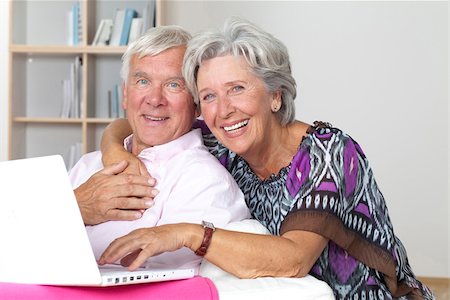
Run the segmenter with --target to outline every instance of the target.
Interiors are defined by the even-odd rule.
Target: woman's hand
[[[136,156],[129,152],[124,150],[123,146],[120,150],[121,151],[113,150],[108,154],[110,155],[104,154],[101,156],[105,166],[115,164],[121,161],[127,161],[128,163],[127,167],[122,171],[124,173],[144,176],[149,178],[149,180],[155,180],[149,173],[143,162],[136,157]]]
[[[177,224],[169,224],[148,228],[142,228],[135,230],[128,234],[112,242],[99,259],[99,265],[111,263],[121,260],[121,264],[128,267],[131,271],[136,269],[146,262],[151,257],[166,252],[174,251],[187,245],[191,228],[201,230],[201,226],[193,224],[181,223]]]
[[[78,205],[85,224],[92,225],[111,220],[134,220],[140,218],[144,210],[153,206],[153,199],[156,193],[154,187],[155,181],[144,176],[128,174],[122,173],[127,165],[126,160],[108,167],[107,167],[91,176],[87,181],[74,190]]]
[[[106,166],[125,160],[129,163],[123,172],[130,174],[141,175],[151,177],[144,165],[137,157],[124,149],[123,142],[126,137],[132,133],[131,127],[126,119],[118,119],[109,124],[106,128],[103,134],[100,147],[102,152],[102,163]]]

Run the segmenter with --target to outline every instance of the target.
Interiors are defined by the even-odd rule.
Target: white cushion
[[[253,279],[240,279],[233,275],[226,272],[204,259],[200,268],[199,275],[210,278],[216,286],[221,300],[260,299],[281,299],[285,300],[294,299],[299,299],[324,300],[335,299],[332,290],[326,283],[315,278],[309,275],[302,278],[264,277]],[[244,232],[249,232],[263,234],[270,234],[265,227],[255,220],[245,220],[229,224],[226,229]]]

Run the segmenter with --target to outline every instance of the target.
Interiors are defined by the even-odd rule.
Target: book
[[[81,3],[77,2],[76,3],[72,5],[72,11],[71,16],[72,20],[72,37],[73,39],[71,44],[75,46],[81,43],[82,37],[80,8],[80,4]]]
[[[70,65],[69,79],[62,80],[62,85],[63,95],[62,99],[60,117],[63,118],[79,118],[81,114],[81,93],[82,71],[82,64],[81,57],[77,56],[74,61]]]
[[[143,24],[141,34],[142,34],[150,28],[155,27],[156,15],[156,4],[155,0],[149,0],[143,10],[142,16],[143,20]]]
[[[125,111],[123,107],[123,95],[122,84],[114,84],[112,90],[108,90],[108,106],[109,118],[125,118]]]
[[[109,41],[110,41],[113,23],[112,19],[102,19],[97,29],[94,39],[92,43],[93,46],[102,46],[109,45]]]
[[[69,10],[67,16],[67,44],[73,46],[73,39],[74,41],[73,34],[73,10]]]
[[[109,44],[112,46],[117,46],[121,43],[120,42],[125,15],[125,10],[121,9],[116,9],[115,17],[114,18],[113,25],[110,42]]]
[[[63,99],[60,116],[62,118],[69,118],[70,114],[71,94],[72,89],[71,88],[71,81],[67,79],[62,80],[63,95]]]
[[[113,87],[112,96],[111,114],[111,118],[117,118],[119,115],[119,105],[118,86],[116,83]]]
[[[82,60],[80,56],[76,56],[74,62],[70,64],[70,75],[69,84],[64,83],[66,81],[63,81],[63,88],[64,93],[63,102],[63,108],[61,116],[64,117],[75,118],[79,118],[81,115],[81,94],[82,72]],[[67,97],[67,89],[70,89]],[[68,115],[67,112],[67,105],[68,107]]]
[[[107,98],[108,102],[108,117],[111,118],[112,118],[112,95],[111,90],[108,90],[108,100]]]
[[[124,19],[120,38],[119,45],[127,45],[128,43],[128,39],[131,27],[131,25],[133,18],[137,17],[137,13],[134,9],[126,8],[125,11]]]
[[[93,46],[97,45],[99,38],[101,32],[104,25],[104,24],[103,20],[101,20],[96,32],[93,40],[92,43]]]
[[[125,112],[123,106],[123,88],[122,84],[118,84],[116,85],[117,93],[118,109],[118,113],[117,117],[120,118],[125,118]]]
[[[68,152],[66,160],[65,158],[67,170],[70,170],[78,161],[81,157],[81,149],[82,145],[81,142],[76,142],[78,143],[73,144],[70,146]]]
[[[140,37],[142,33],[143,19],[144,18],[133,18],[131,25],[131,26],[128,39],[128,44],[132,43],[133,42]]]

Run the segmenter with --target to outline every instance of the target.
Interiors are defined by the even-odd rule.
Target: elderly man
[[[129,195],[135,196],[135,200],[147,202],[145,206],[137,209],[153,206],[149,209],[138,211],[138,215],[130,215],[139,218],[131,221],[109,221],[90,213],[97,208],[85,204],[90,202],[81,196],[80,191],[75,190],[83,216],[86,224],[95,224],[86,227],[95,255],[98,258],[112,241],[136,229],[179,222],[200,223],[204,220],[212,222],[221,228],[231,222],[248,218],[249,214],[242,194],[232,177],[208,151],[203,144],[200,129],[190,129],[199,113],[181,75],[181,68],[186,45],[190,35],[181,28],[174,26],[162,26],[147,31],[145,35],[129,46],[124,56],[121,73],[123,81],[124,108],[133,132],[125,141],[125,149],[138,156],[157,183],[156,188],[161,192],[151,201],[151,195],[147,195],[149,183],[144,178],[123,174],[119,179],[115,178],[125,164],[102,170],[101,152],[97,151],[84,155],[69,173],[74,187],[78,187],[93,175],[99,177],[98,181],[111,190],[121,190],[115,184],[127,182],[138,188],[128,190]],[[188,267],[200,265],[202,251],[196,254],[188,249],[182,249],[172,252],[167,252],[151,259],[151,265],[178,267]],[[88,186],[93,193],[93,178]]]

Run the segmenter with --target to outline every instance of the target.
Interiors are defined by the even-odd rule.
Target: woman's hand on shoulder
[[[126,119],[117,119],[109,124],[105,129],[102,138],[100,147],[102,154],[102,161],[105,166],[109,166],[121,162],[123,159],[129,163],[123,172],[130,174],[141,175],[151,177],[144,165],[135,155],[126,151],[123,145],[124,143],[124,139],[132,133],[131,127]]]
[[[144,163],[131,153],[127,151],[123,147],[120,149],[112,150],[107,154],[103,154],[102,159],[105,166],[109,166],[118,163],[122,161],[127,161],[128,165],[122,172],[127,174],[131,174],[144,176],[152,178],[145,166]]]
[[[140,218],[145,210],[153,206],[153,199],[157,193],[154,187],[155,181],[145,176],[122,173],[127,165],[126,161],[121,162],[107,167],[92,175],[89,179],[74,190],[81,214],[86,225],[92,225],[101,223],[112,220],[122,221],[123,220],[134,220]]]

